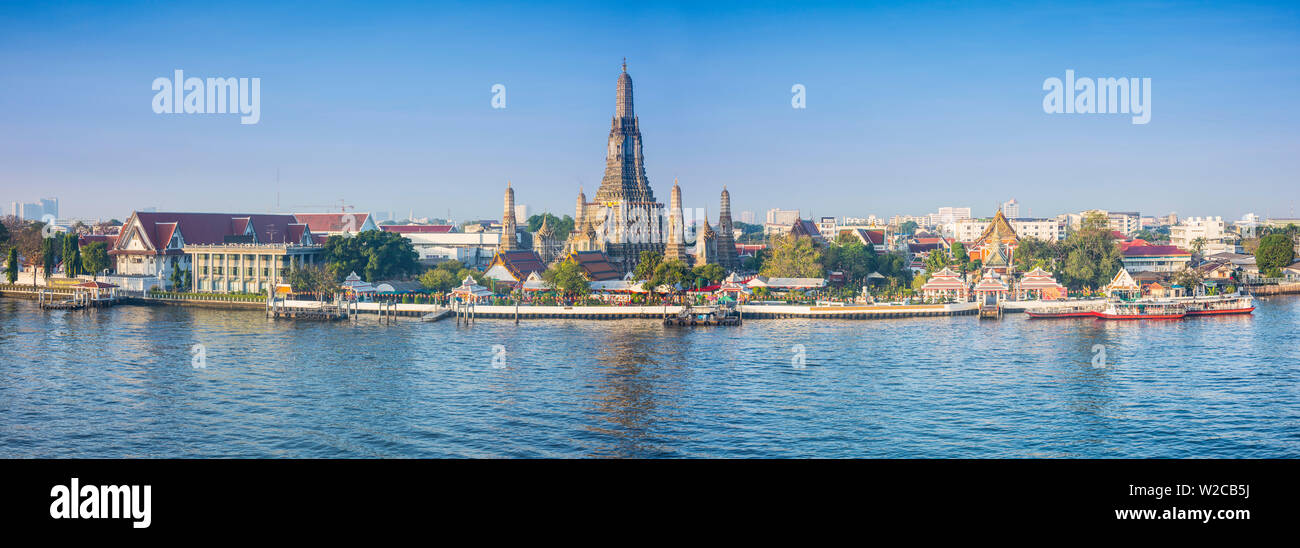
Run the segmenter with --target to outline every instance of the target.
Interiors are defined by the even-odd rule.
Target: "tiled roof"
[[[583,270],[589,281],[600,281],[621,279],[621,275],[618,269],[610,262],[602,251],[580,251],[571,253],[569,258],[575,261]]]
[[[173,234],[178,230],[187,245],[217,245],[224,244],[227,236],[242,235],[250,222],[257,241],[261,243],[298,242],[302,231],[293,227],[298,224],[292,215],[264,214],[253,214],[150,212],[137,212],[132,215],[140,224],[148,248],[153,252],[160,252],[165,249]],[[114,248],[126,243],[120,236]],[[114,250],[124,252],[128,250]]]
[[[344,232],[346,227],[352,231],[358,231],[365,224],[369,217],[369,213],[341,213],[314,213],[310,214],[298,213],[293,214],[297,222],[304,223],[309,227],[311,231],[317,233]]]
[[[525,280],[532,272],[544,272],[546,268],[537,253],[531,250],[512,250],[514,251],[498,252],[489,264],[488,268],[498,264],[502,265],[518,281]]]

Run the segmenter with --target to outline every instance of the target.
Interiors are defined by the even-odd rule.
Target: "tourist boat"
[[[721,325],[732,326],[741,324],[741,317],[737,309],[732,307],[713,305],[706,306],[687,306],[675,316],[666,317],[663,322],[667,326],[700,326]]]
[[[1043,319],[1087,317],[1092,318],[1097,316],[1100,309],[1099,303],[1092,303],[1088,304],[1083,304],[1053,307],[1040,307],[1032,309],[1026,309],[1026,314],[1031,318]]]
[[[1183,304],[1169,301],[1112,301],[1107,304],[1105,308],[1094,314],[1099,318],[1109,320],[1167,319],[1179,319],[1187,316],[1187,309]]]
[[[1243,314],[1251,314],[1255,308],[1254,299],[1251,295],[1231,294],[1232,295],[1188,297],[1176,300],[1186,308],[1188,316]]]

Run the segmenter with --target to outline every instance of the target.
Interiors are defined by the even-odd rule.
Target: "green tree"
[[[659,264],[650,278],[642,284],[643,289],[654,292],[661,286],[673,286],[680,283],[683,288],[693,283],[694,274],[683,262],[676,260],[667,260]]]
[[[899,226],[898,233],[902,235],[913,235],[919,227],[917,223],[909,220],[903,223]]]
[[[368,282],[374,282],[385,279],[406,277],[421,272],[417,254],[410,240],[397,233],[382,231],[365,231],[349,237],[341,236],[331,236],[325,243],[325,259],[337,276],[345,276],[351,272],[355,272]]]
[[[635,279],[640,280],[648,280],[653,274],[663,259],[663,255],[653,251],[642,251],[639,257],[639,261],[633,273]]]
[[[968,252],[962,242],[959,241],[952,244],[950,251],[953,261],[958,267],[960,271],[964,272],[970,260]]]
[[[865,281],[866,277],[876,269],[876,255],[873,248],[869,245],[864,245],[855,237],[849,235],[849,239],[837,239],[838,245],[829,246],[823,251],[822,263],[826,271],[838,271],[843,273],[849,286],[856,286]]]
[[[1293,240],[1284,233],[1274,233],[1261,238],[1259,246],[1255,252],[1257,266],[1263,275],[1269,277],[1281,277],[1281,268],[1291,264],[1295,257]]]
[[[104,242],[91,242],[86,248],[81,261],[83,269],[94,277],[109,267],[109,257],[107,253],[107,244]]]
[[[448,269],[438,268],[433,268],[428,270],[419,277],[419,281],[423,287],[432,291],[443,293],[459,285],[460,281],[456,279],[454,272]]]
[[[823,267],[821,263],[821,251],[816,248],[810,237],[787,234],[773,240],[770,257],[765,260],[760,273],[765,276],[774,277],[798,277],[817,278],[823,276]]]
[[[543,273],[542,277],[548,287],[567,296],[584,296],[590,292],[590,283],[587,279],[580,265],[571,259],[566,260],[554,264]]]
[[[6,278],[9,284],[14,284],[17,280],[19,268],[18,259],[18,251],[16,247],[11,247],[9,251],[9,255],[6,268]]]
[[[1016,269],[1022,272],[1027,272],[1040,265],[1045,269],[1055,272],[1057,268],[1056,266],[1060,259],[1061,247],[1055,243],[1031,237],[1027,237],[1020,240],[1013,254]]]
[[[1059,247],[1058,256],[1064,256],[1064,268],[1060,270],[1060,278],[1063,284],[1072,289],[1091,288],[1101,287],[1108,283],[1121,267],[1122,256],[1116,243],[1111,237],[1108,219],[1104,215],[1093,213],[1085,217],[1080,229],[1071,233]]]
[[[192,286],[192,280],[190,270],[183,269],[178,266],[174,266],[171,271],[170,280],[173,291],[188,291]]]
[[[1203,251],[1206,247],[1208,242],[1204,237],[1198,237],[1193,239],[1190,244],[1192,249],[1190,250],[1197,255],[1201,255]]]
[[[75,278],[81,274],[81,255],[78,235],[74,233],[67,233],[63,239],[63,250],[62,255],[66,277],[71,278]]]
[[[710,285],[721,282],[725,278],[727,274],[726,270],[721,265],[715,264],[704,264],[695,267],[692,272],[696,279],[705,282],[703,285],[696,283],[697,287],[701,287],[704,285]]]
[[[932,274],[941,270],[947,267],[949,258],[946,252],[941,249],[936,249],[929,252],[925,259],[926,273]]]
[[[41,249],[43,272],[43,276],[47,279],[51,277],[58,263],[58,256],[61,245],[61,236],[57,233],[51,237],[43,239],[41,243]]]
[[[286,281],[295,293],[314,293],[331,297],[341,289],[334,272],[326,265],[307,265],[291,270],[286,277]]]

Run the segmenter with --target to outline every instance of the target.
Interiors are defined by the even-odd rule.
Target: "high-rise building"
[[[756,220],[756,216],[754,212],[746,210],[741,212],[739,216],[740,222],[748,224],[755,224]]]
[[[1011,200],[1002,204],[1001,209],[1005,217],[1013,219],[1020,217],[1019,212],[1020,206],[1016,199],[1012,198]]]

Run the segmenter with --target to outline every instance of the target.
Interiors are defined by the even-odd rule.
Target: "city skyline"
[[[741,11],[690,6],[592,7],[569,19],[523,4],[446,13],[413,7],[400,14],[377,14],[346,7],[322,8],[311,17],[335,30],[329,37],[287,22],[301,14],[291,7],[266,7],[236,34],[184,7],[6,7],[0,20],[0,101],[9,130],[0,139],[0,203],[60,195],[64,217],[119,217],[144,207],[178,211],[329,211],[342,198],[361,211],[410,211],[426,217],[491,218],[500,214],[496,189],[510,179],[532,212],[567,213],[576,187],[597,188],[615,77],[624,56],[637,79],[648,179],[662,188],[679,178],[685,207],[708,207],[724,185],[734,193],[734,210],[798,209],[806,216],[918,215],[957,203],[984,217],[1013,196],[1038,218],[1098,207],[1185,216],[1290,216],[1297,196],[1293,175],[1300,164],[1295,111],[1270,107],[1288,102],[1287,87],[1263,84],[1300,81],[1296,8],[1279,3],[1188,8],[1172,18],[1157,8],[1117,5],[1083,8],[765,6]],[[257,125],[222,115],[167,115],[150,112],[151,82],[178,69],[197,77],[260,78],[263,104]],[[1084,75],[1152,78],[1154,88],[1150,123],[1136,126],[1125,116],[1044,113],[1042,83],[1069,71]],[[792,108],[792,85],[806,87],[806,109]],[[505,108],[493,109],[496,84],[503,85]],[[516,16],[505,22],[492,17],[501,8]]]

